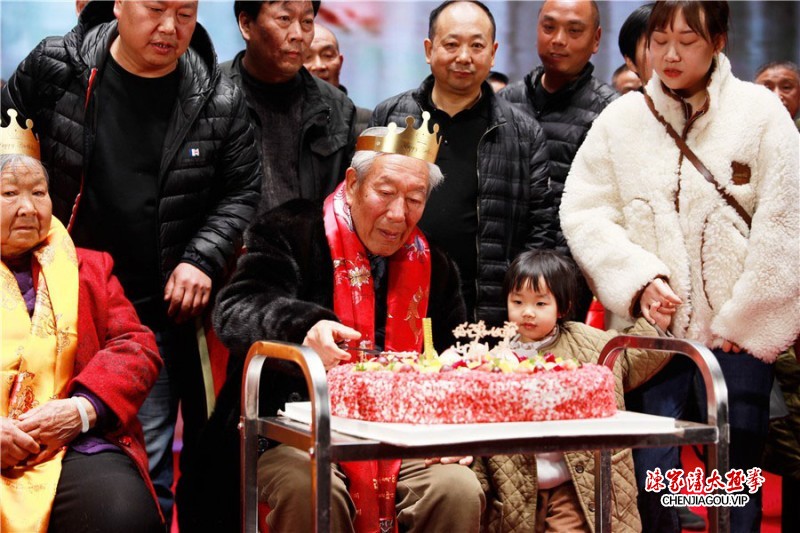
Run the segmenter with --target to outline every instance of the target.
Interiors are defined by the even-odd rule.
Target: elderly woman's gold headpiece
[[[26,119],[26,127],[20,127],[17,120],[17,111],[13,109],[8,109],[9,123],[7,127],[0,127],[0,155],[26,155],[34,158],[40,160],[40,150],[39,143],[32,131],[33,123],[30,119]]]

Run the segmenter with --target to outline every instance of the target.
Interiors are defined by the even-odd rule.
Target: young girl
[[[695,340],[713,349],[727,384],[730,428],[730,468],[745,470],[760,466],[768,424],[769,395],[773,379],[773,361],[800,335],[800,262],[798,205],[800,201],[799,152],[800,136],[779,100],[765,88],[737,79],[725,54],[730,10],[727,1],[658,1],[652,9],[647,34],[654,75],[645,88],[645,94],[631,93],[616,100],[595,120],[572,165],[562,200],[559,219],[575,260],[594,283],[599,300],[616,315],[626,316],[641,309],[645,316],[654,300],[676,307],[670,331],[677,337]],[[658,377],[642,389],[638,411],[682,417],[696,369],[682,358],[674,358]],[[677,516],[660,504],[659,494],[641,492],[640,506],[645,531],[678,531]],[[677,449],[636,449],[637,478],[642,489],[647,471],[659,467],[663,471],[680,466]],[[751,532],[760,526],[760,490],[742,507],[731,507],[732,531]]]
[[[486,531],[562,532],[591,531],[594,520],[594,460],[592,452],[554,452],[528,456],[520,455],[484,457],[475,463],[474,468],[487,494]],[[506,275],[504,289],[507,300],[509,320],[517,324],[519,333],[511,347],[518,353],[533,355],[546,352],[587,363],[596,363],[602,348],[617,332],[599,330],[578,322],[566,321],[577,304],[577,268],[571,260],[552,250],[537,250],[523,253],[513,261]],[[630,449],[622,449],[612,455],[612,526],[614,533],[642,531],[637,506],[637,491]],[[614,367],[618,408],[624,409],[623,392],[639,385],[659,370],[669,357],[660,354],[626,351]],[[654,325],[642,318],[625,333],[655,336],[669,326],[671,315],[660,311],[658,303],[650,309]]]

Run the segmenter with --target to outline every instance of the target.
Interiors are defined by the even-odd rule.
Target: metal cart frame
[[[611,450],[621,448],[672,446],[690,444],[705,444],[708,449],[708,467],[724,474],[728,469],[728,450],[729,434],[727,389],[717,360],[707,348],[697,342],[665,338],[617,336],[604,347],[598,362],[612,368],[620,353],[627,348],[682,354],[689,357],[699,367],[706,389],[708,419],[706,424],[675,420],[675,432],[651,434],[644,431],[638,434],[610,434],[587,436],[544,436],[505,439],[500,436],[494,439],[443,445],[399,446],[373,440],[357,438],[331,431],[330,407],[325,369],[318,355],[311,348],[279,342],[259,342],[254,344],[248,353],[242,387],[242,412],[239,426],[241,434],[241,487],[243,532],[257,532],[257,439],[261,436],[308,451],[311,459],[312,493],[312,507],[316,532],[324,533],[330,532],[330,508],[323,502],[329,502],[331,495],[331,466],[332,462],[396,458],[417,458],[466,455],[481,456],[485,455],[558,451],[595,450],[595,528],[597,533],[611,531]],[[303,372],[309,391],[313,421],[310,425],[296,422],[283,417],[260,417],[259,412],[259,394],[262,371],[268,359],[276,359],[295,363]],[[729,512],[727,508],[713,507],[708,509],[710,533],[720,533],[729,531]]]

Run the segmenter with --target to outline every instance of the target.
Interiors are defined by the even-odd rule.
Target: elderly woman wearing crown
[[[2,463],[0,491],[1,528],[2,532],[75,531],[164,531],[149,477],[141,430],[135,414],[154,382],[161,364],[152,332],[142,326],[113,274],[109,255],[75,248],[63,225],[53,218],[46,171],[38,160],[38,144],[29,129],[19,128],[12,109],[10,127],[2,129],[0,144],[1,215],[2,219],[0,281],[2,389],[0,396],[0,459]]]
[[[422,215],[430,191],[444,178],[434,162],[439,144],[425,122],[418,131],[409,126],[399,134],[388,128],[372,128],[363,132],[344,182],[321,205],[302,200],[289,202],[255,220],[247,233],[247,253],[241,257],[230,283],[218,296],[214,324],[238,365],[223,388],[193,464],[183,464],[177,506],[221,531],[238,526],[238,482],[231,474],[238,466],[237,429],[243,359],[251,343],[268,338],[311,345],[328,369],[352,357],[339,343],[399,351],[422,351],[422,317],[431,317],[437,346],[441,349],[453,343],[451,330],[466,319],[456,266],[439,249],[430,245],[416,225]],[[478,531],[484,498],[476,477],[466,465],[472,458],[446,458],[442,459],[340,463],[332,471],[331,531],[403,531]],[[266,521],[271,531],[311,531],[309,455],[295,448],[270,442],[260,458],[258,469],[260,499],[271,507]],[[287,400],[295,401],[308,394],[303,380],[276,373],[263,378],[267,413],[274,414]]]

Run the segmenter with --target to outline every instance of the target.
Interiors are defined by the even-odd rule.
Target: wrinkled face
[[[559,317],[555,296],[551,292],[542,278],[539,279],[539,292],[535,292],[530,282],[517,290],[513,290],[508,294],[507,302],[509,321],[517,324],[521,342],[527,342],[538,341],[544,338],[552,332],[556,325]]]
[[[178,59],[188,49],[197,21],[197,1],[159,1],[115,0],[114,13],[118,20],[119,36],[112,45],[112,56],[124,69],[133,74],[144,77],[160,77],[170,73],[176,68]]]
[[[339,82],[340,74],[343,62],[343,56],[339,53],[338,43],[334,35],[326,27],[315,25],[314,37],[305,57],[304,64],[311,74],[337,87],[339,86]]]
[[[469,95],[477,93],[482,83],[487,77],[494,63],[494,59],[498,43],[493,42],[491,21],[483,10],[471,3],[460,2],[449,5],[441,12],[436,22],[433,40],[426,39],[424,44],[427,62],[431,67],[437,88],[444,92],[456,95]]]
[[[244,12],[239,15],[239,27],[246,44],[245,67],[250,74],[265,83],[282,83],[290,80],[299,72],[314,37],[314,16],[313,7],[310,1],[282,1],[278,2],[263,2],[257,18],[254,20]]]
[[[52,213],[52,205],[45,176],[40,167],[18,163],[6,165],[0,176],[0,193],[2,197],[0,244],[3,256],[16,257],[26,252],[44,240],[49,232]]]
[[[649,47],[652,65],[654,70],[665,85],[683,97],[690,97],[705,89],[707,76],[710,70],[714,54],[720,50],[725,42],[721,41],[716,46],[690,28],[685,19],[682,10],[678,10],[672,22],[672,27],[662,28],[652,33]]]
[[[784,67],[777,67],[768,69],[763,72],[756,78],[755,82],[766,87],[777,95],[792,117],[796,116],[800,107],[800,80],[796,72]]]
[[[547,74],[568,78],[576,77],[598,50],[602,30],[595,26],[595,19],[590,1],[573,1],[553,0],[545,2],[539,14],[538,20],[537,43],[538,53]]]
[[[423,214],[429,187],[429,172],[427,164],[423,161],[409,157],[395,154],[385,154],[377,157],[367,175],[360,182],[353,168],[348,169],[346,176],[346,201],[350,207],[355,230],[365,247],[370,253],[383,256],[390,256],[399,250],[406,241]]]
[[[625,70],[616,77],[613,81],[613,85],[616,91],[623,94],[633,90],[639,90],[642,86],[642,82],[638,76],[632,70]]]

